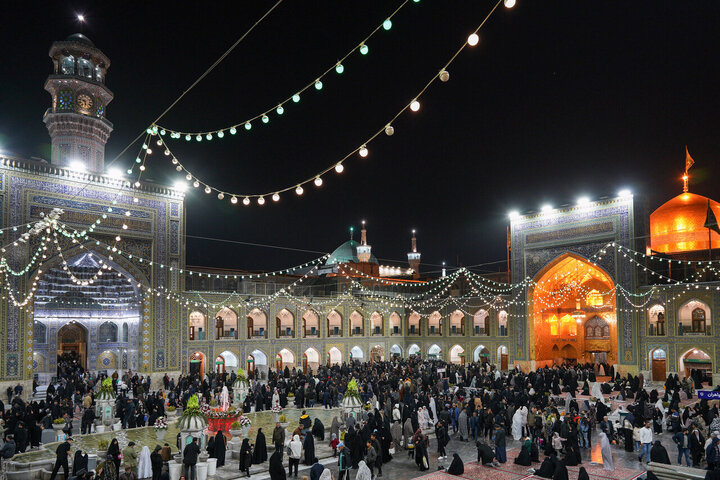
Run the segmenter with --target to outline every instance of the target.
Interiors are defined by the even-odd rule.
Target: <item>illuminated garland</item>
[[[485,24],[501,3],[505,3],[508,8],[514,7],[514,0],[499,0],[480,24],[468,38],[443,66],[425,85],[422,89],[413,96],[411,101],[407,103],[383,126],[342,158],[308,178],[284,187],[262,193],[230,192],[211,185],[201,179],[180,162],[167,145],[160,137],[157,141],[158,145],[165,145],[165,155],[169,157],[178,172],[185,172],[185,178],[196,188],[201,188],[208,194],[216,194],[219,200],[223,200],[227,196],[232,204],[237,204],[241,198],[244,206],[250,206],[252,198],[256,200],[257,204],[263,206],[266,202],[266,198],[271,198],[274,202],[278,202],[282,193],[294,190],[297,195],[301,196],[310,184],[320,188],[323,184],[323,175],[333,170],[338,174],[344,171],[344,162],[355,154],[365,159],[369,154],[368,144],[382,134],[392,136],[395,130],[392,123],[408,110],[415,112],[421,109],[420,98],[436,80],[447,82],[450,77],[447,69],[463,50],[468,46],[476,46],[479,40],[477,33]],[[148,129],[149,134],[154,136],[161,135],[161,131],[157,127],[153,126]]]
[[[189,132],[174,130],[161,125],[152,125],[146,133],[158,133],[162,136],[168,135],[171,139],[179,139],[183,138],[187,141],[195,140],[197,142],[210,141],[215,138],[222,139],[226,134],[235,135],[240,129],[248,132],[252,130],[253,121],[261,120],[264,125],[270,122],[270,116],[274,113],[281,117],[284,113],[286,106],[300,101],[302,94],[308,90],[322,91],[324,78],[333,71],[338,75],[342,74],[345,69],[343,62],[357,51],[363,56],[367,55],[369,51],[368,42],[376,33],[382,30],[389,31],[392,27],[392,18],[411,0],[404,0],[389,16],[368,35],[342,57],[331,65],[311,81],[286,98],[260,113],[232,125],[212,130]],[[420,0],[415,0],[416,4]]]

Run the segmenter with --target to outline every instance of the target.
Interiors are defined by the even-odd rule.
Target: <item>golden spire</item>
[[[686,193],[688,192],[688,182],[689,180],[688,171],[695,163],[689,153],[687,146],[686,147],[685,171],[683,177],[682,175],[683,183],[683,192]]]

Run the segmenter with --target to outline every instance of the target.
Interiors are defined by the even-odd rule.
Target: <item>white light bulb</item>
[[[207,186],[206,186],[204,190],[206,194],[210,194],[212,191],[211,187]]]
[[[440,72],[439,77],[442,82],[446,82],[449,80],[450,76],[449,72],[448,72],[445,70],[444,70]]]
[[[257,200],[258,205],[263,205],[265,204],[265,200],[264,197],[259,197]]]
[[[504,0],[504,6],[509,9],[514,7],[516,4],[516,0]]]
[[[322,186],[323,182],[322,178],[318,176],[314,181],[314,184],[318,187]]]
[[[238,200],[237,201],[237,197],[233,196],[232,196],[230,201],[231,201],[232,204],[236,204]]]
[[[196,180],[193,182],[193,186],[196,188],[197,188],[201,185],[200,184],[198,180]]]
[[[295,190],[296,194],[298,195],[302,195],[304,192],[304,190],[302,186],[298,185]]]
[[[358,152],[360,156],[364,158],[367,157],[369,152],[365,144],[359,150]]]
[[[188,173],[186,176],[186,180],[188,180],[188,181],[192,180],[192,175]]]
[[[410,109],[414,112],[417,112],[420,108],[420,103],[418,100],[414,100],[410,105]]]
[[[218,193],[217,197],[219,200],[223,200],[224,198],[224,193],[220,192],[221,193]]]
[[[385,129],[385,134],[388,136],[392,136],[394,133],[394,127],[391,125],[387,125]]]
[[[470,46],[474,46],[477,45],[479,41],[479,36],[475,33],[473,33],[468,37],[467,42]]]
[[[340,163],[338,163],[335,167],[335,171],[338,173],[342,173],[344,170],[344,166]]]
[[[250,200],[249,197],[245,197],[243,200],[243,204],[246,206],[250,204]]]

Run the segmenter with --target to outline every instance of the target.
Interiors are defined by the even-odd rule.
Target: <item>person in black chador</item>
[[[313,465],[315,457],[315,449],[313,435],[309,434],[305,436],[303,445],[304,453],[304,465]]]
[[[252,464],[261,464],[265,462],[268,457],[267,453],[266,440],[264,433],[262,432],[262,428],[258,428],[252,459]]]

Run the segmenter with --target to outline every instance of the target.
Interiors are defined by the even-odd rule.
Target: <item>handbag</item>
[[[425,469],[429,468],[428,461],[427,462],[427,457],[423,456],[423,465]]]

